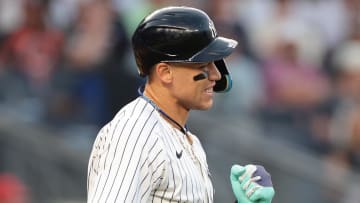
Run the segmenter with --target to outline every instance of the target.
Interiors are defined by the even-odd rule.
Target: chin
[[[213,102],[209,102],[211,103],[204,104],[200,106],[197,106],[199,107],[195,109],[200,110],[208,110],[213,106]]]

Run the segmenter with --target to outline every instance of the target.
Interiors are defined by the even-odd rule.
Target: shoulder
[[[113,138],[121,139],[121,141],[128,142],[132,140],[139,140],[144,142],[153,139],[157,139],[161,126],[158,113],[150,104],[140,97],[139,97],[128,104],[122,108],[110,122],[102,128],[103,129],[98,133],[105,132],[106,136]]]
[[[142,154],[141,156],[147,157],[147,156],[151,157],[155,153],[161,152],[164,146],[161,136],[160,123],[158,120],[157,112],[154,108],[141,98],[138,98],[121,109],[114,118],[99,131],[96,138],[93,148],[100,152],[99,149],[104,152],[109,151],[109,153],[117,153],[117,151],[125,151],[129,152],[128,155],[135,154]]]
[[[142,97],[138,97],[132,101],[121,108],[115,116],[112,121],[112,122],[117,119],[117,118],[122,117],[125,115],[128,117],[130,117],[134,115],[134,112],[138,111],[148,104],[147,103],[144,99],[140,98]]]

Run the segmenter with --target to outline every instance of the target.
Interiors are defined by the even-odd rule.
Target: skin
[[[184,126],[188,118],[189,112],[191,109],[202,110],[206,110],[212,107],[213,103],[213,89],[215,82],[221,78],[221,75],[213,62],[208,63],[195,63],[191,64],[181,63],[159,63],[152,69],[145,87],[144,95],[151,99],[153,101],[165,112],[172,118],[181,125]],[[204,72],[208,73],[208,78],[198,81],[194,81],[193,77]],[[176,127],[172,122],[168,122]]]

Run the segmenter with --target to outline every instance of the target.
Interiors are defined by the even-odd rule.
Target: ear
[[[171,82],[173,78],[172,75],[173,73],[170,66],[168,64],[164,63],[157,63],[155,67],[155,72],[157,76],[161,81],[165,83],[169,83]]]

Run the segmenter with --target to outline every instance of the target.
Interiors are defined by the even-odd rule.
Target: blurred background
[[[232,164],[262,164],[271,173],[276,191],[274,203],[301,203],[305,202],[328,203],[360,203],[360,0],[33,0],[0,0],[0,203],[86,203],[86,186],[87,164],[92,144],[99,129],[112,118],[123,105],[137,97],[137,87],[145,81],[138,77],[130,42],[132,33],[142,17],[157,8],[169,5],[181,5],[192,6],[205,10],[212,18],[219,34],[240,41],[236,52],[226,59],[233,78],[233,89],[230,93],[216,95],[214,108],[205,112],[195,111],[191,113],[189,123],[190,130],[199,136],[207,153],[210,170],[215,188],[215,202],[233,202],[235,198],[232,193],[229,180],[229,172]]]

